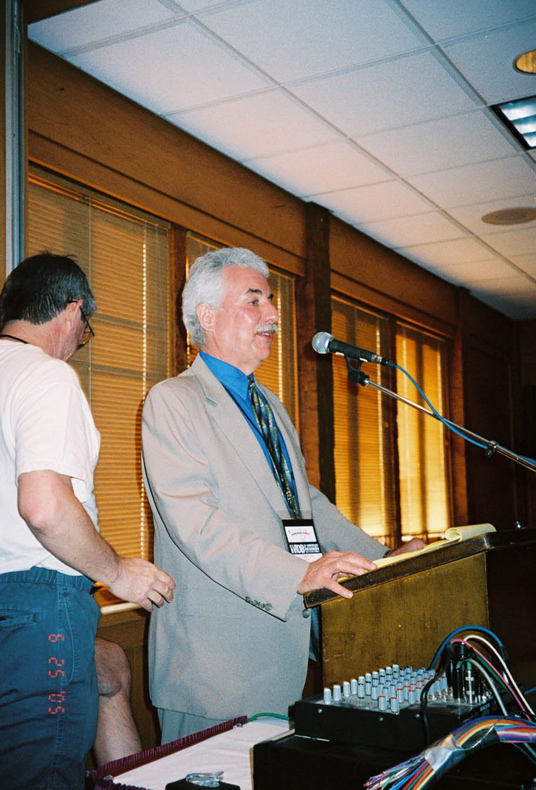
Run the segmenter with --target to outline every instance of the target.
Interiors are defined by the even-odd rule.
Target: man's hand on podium
[[[337,579],[341,577],[359,576],[368,571],[376,569],[375,563],[356,553],[334,551],[330,551],[317,560],[310,563],[298,588],[298,594],[304,594],[322,588],[326,588],[345,598],[351,598],[353,593],[337,583]]]
[[[299,594],[303,594],[324,588],[328,589],[344,598],[351,598],[353,593],[338,583],[337,579],[359,576],[368,571],[375,570],[377,566],[374,562],[357,553],[330,551],[317,560],[308,564],[305,574],[297,590]],[[423,549],[426,544],[420,538],[414,538],[388,553],[389,557]]]

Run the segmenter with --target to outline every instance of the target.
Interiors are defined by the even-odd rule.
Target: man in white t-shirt
[[[84,273],[70,257],[46,254],[26,258],[9,276],[0,295],[0,654],[4,663],[0,679],[0,775],[9,778],[9,788],[63,787],[80,790],[84,783],[86,755],[94,741],[97,722],[98,696],[94,652],[99,609],[91,595],[94,582],[104,583],[117,597],[140,605],[149,611],[172,600],[175,583],[169,575],[142,558],[121,558],[99,534],[92,480],[101,441],[76,374],[66,362],[92,334],[88,319],[95,310],[95,302]]]

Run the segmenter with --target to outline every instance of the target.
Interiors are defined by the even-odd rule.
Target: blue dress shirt
[[[201,357],[215,377],[216,377],[229,393],[246,418],[257,438],[271,469],[272,465],[266,443],[257,425],[248,391],[249,377],[236,367],[210,355],[203,351],[199,351]],[[292,468],[285,442],[281,432],[279,432],[281,446],[291,472]]]

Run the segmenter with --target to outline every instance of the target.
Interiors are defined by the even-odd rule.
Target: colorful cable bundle
[[[370,779],[364,785],[369,790],[420,790],[431,785],[461,761],[470,752],[498,742],[517,744],[525,744],[536,743],[536,724],[516,718],[494,717],[483,717],[467,723],[417,756],[397,765]]]
[[[536,762],[536,756],[530,744],[536,743],[536,727],[534,712],[512,676],[506,664],[504,647],[498,638],[489,630],[479,626],[466,626],[451,633],[438,649],[431,664],[431,668],[444,666],[449,645],[463,644],[466,648],[463,659],[463,665],[469,665],[480,674],[504,716],[486,716],[467,722],[417,755],[369,779],[365,784],[366,790],[420,790],[431,785],[466,757],[468,753],[499,742],[510,743],[523,750],[532,761]],[[519,710],[519,715],[509,715],[505,705],[504,696],[510,701],[511,706]],[[426,698],[421,701],[423,721],[426,722]],[[488,655],[475,647],[474,642],[482,644]],[[498,649],[486,637],[482,636],[482,632],[493,638]]]

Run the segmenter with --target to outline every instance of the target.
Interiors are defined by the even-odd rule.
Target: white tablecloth
[[[282,719],[264,718],[238,726],[227,732],[220,733],[206,740],[182,750],[120,774],[114,774],[114,784],[130,785],[148,790],[165,790],[166,784],[184,778],[188,773],[224,771],[222,781],[237,785],[243,790],[253,790],[253,746],[258,743],[283,734],[288,731],[288,723]]]

